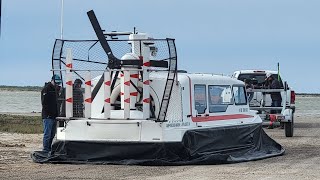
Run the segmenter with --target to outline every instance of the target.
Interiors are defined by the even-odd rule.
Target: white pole
[[[61,25],[60,23],[60,29],[61,27],[60,32],[61,34],[60,39],[63,39],[63,20],[64,6],[64,0],[61,0],[61,10],[60,14],[61,12],[60,17],[60,21]]]
[[[130,71],[128,71],[124,70],[124,119],[130,119]]]
[[[85,103],[84,101],[85,105],[85,117],[87,118],[91,118],[91,106],[92,102],[91,93],[91,73],[89,70],[86,75],[85,82]]]
[[[107,71],[105,72],[104,73],[104,100],[105,98],[104,103],[105,101],[104,106],[104,115],[105,119],[109,119],[110,118],[111,104],[110,98],[111,86],[111,80],[110,73],[111,72]]]
[[[72,67],[72,51],[69,47],[66,51],[67,51],[66,62],[66,117],[68,118],[73,117],[73,88],[72,71],[71,73]]]
[[[137,101],[138,92],[136,88],[132,85],[131,87],[130,85],[130,108],[131,110],[135,110],[136,109],[135,105]],[[130,74],[130,79],[133,84],[137,86],[138,83],[139,73],[138,71],[131,71]]]
[[[149,119],[150,117],[150,87],[149,74],[148,70],[150,65],[149,58],[147,51],[147,47],[144,47],[143,52],[143,88],[143,119]]]
[[[120,83],[121,89],[120,93],[121,101],[121,109],[124,109],[124,87],[125,89],[124,84],[125,80],[124,79],[124,75],[121,71],[119,74],[120,78]]]

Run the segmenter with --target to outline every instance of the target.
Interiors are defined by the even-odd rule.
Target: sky
[[[178,68],[193,72],[201,72],[218,74],[231,75],[234,71],[244,69],[263,69],[276,70],[278,61],[280,63],[281,75],[296,92],[305,93],[320,93],[320,82],[319,78],[320,58],[320,0],[314,0],[183,0],[160,0],[156,1],[148,0],[64,0],[63,39],[97,39],[88,18],[86,12],[93,9],[102,27],[108,31],[132,31],[135,26],[139,32],[146,32],[156,38],[175,38],[178,56]],[[30,85],[41,86],[50,79],[52,49],[56,38],[60,38],[60,18],[61,0],[2,0],[2,22],[0,42],[0,85],[18,85],[23,86]]]

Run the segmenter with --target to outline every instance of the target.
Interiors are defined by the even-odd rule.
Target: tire
[[[287,123],[286,122],[284,126],[285,130],[285,136],[288,137],[293,137],[294,127],[294,117],[292,114],[292,121]]]

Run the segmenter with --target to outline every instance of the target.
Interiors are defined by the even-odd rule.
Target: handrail
[[[282,89],[247,89],[247,92],[259,92],[266,93],[281,92],[286,92],[286,90]]]

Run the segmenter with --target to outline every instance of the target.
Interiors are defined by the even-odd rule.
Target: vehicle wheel
[[[292,115],[292,121],[284,124],[286,125],[284,126],[285,128],[285,136],[288,137],[293,137],[294,127],[294,118]]]

